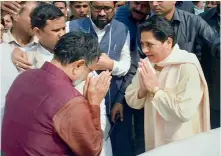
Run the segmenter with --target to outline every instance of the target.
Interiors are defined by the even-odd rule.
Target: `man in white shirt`
[[[25,1],[20,3],[21,7],[20,11],[15,15],[12,16],[13,22],[13,28],[3,35],[3,38],[4,42],[8,43],[12,48],[22,47],[24,51],[25,50],[29,49],[27,50],[33,49],[37,42],[36,38],[34,38],[34,35],[32,29],[31,30],[30,18],[29,16],[33,9],[37,7],[40,3],[38,2],[27,2]]]

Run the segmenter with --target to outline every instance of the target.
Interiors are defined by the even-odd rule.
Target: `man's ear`
[[[173,5],[176,5],[176,2],[178,1],[172,1]]]
[[[78,70],[83,67],[85,66],[85,60],[83,59],[76,61],[70,64],[70,68],[72,68],[72,74],[75,75],[77,73],[79,73]]]
[[[11,15],[13,20],[16,22],[19,20],[19,16],[21,15],[18,14],[15,14]]]
[[[84,66],[85,66],[86,61],[83,59],[81,59],[72,63],[72,67],[76,69],[81,67]]]
[[[36,27],[34,27],[33,30],[35,36],[39,39],[40,39],[40,29]]]

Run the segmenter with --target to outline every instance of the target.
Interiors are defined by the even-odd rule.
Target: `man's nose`
[[[155,6],[159,5],[158,1],[153,1],[151,2],[153,6]]]
[[[141,4],[139,4],[136,6],[136,10],[139,10],[140,12],[141,8]]]
[[[81,14],[83,11],[84,13],[84,8],[82,6],[80,9]]]
[[[59,38],[60,38],[66,33],[66,29],[62,30],[64,29],[61,29],[59,34]]]
[[[102,9],[99,13],[100,16],[105,16],[106,14],[106,12]]]

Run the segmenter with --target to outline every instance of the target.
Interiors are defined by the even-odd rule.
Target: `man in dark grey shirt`
[[[186,11],[192,13],[194,13],[194,5],[192,1],[177,1],[175,5],[176,7],[177,8],[181,10]]]
[[[220,33],[220,5],[217,1],[218,5],[216,6],[218,7],[212,8],[208,10],[203,13],[200,14],[201,17],[214,29],[219,33]]]
[[[211,51],[212,53],[212,59],[210,62],[209,66],[207,65],[206,71],[208,71],[207,78],[209,88],[210,102],[210,115],[211,127],[212,129],[220,127],[220,5],[217,1],[218,4],[217,7],[209,9],[209,10],[199,15],[219,34],[219,37],[217,37],[214,43]]]
[[[206,79],[207,78],[209,73],[208,69],[210,68],[211,64],[212,55],[211,50],[214,40],[217,38],[218,34],[213,28],[209,26],[207,22],[204,21],[201,17],[185,11],[180,10],[175,7],[176,1],[151,1],[149,2],[151,10],[155,14],[161,16],[163,16],[170,21],[174,29],[176,36],[177,42],[181,49],[191,52],[196,54],[201,62],[201,64],[205,74]],[[200,45],[201,49],[202,49],[200,54],[200,52],[196,50],[196,45]],[[145,57],[144,56],[141,52],[141,57]]]
[[[212,44],[215,39],[217,35],[213,29],[199,16],[180,10],[175,7],[176,2],[174,1],[150,1],[149,3],[152,10],[154,14],[163,16],[170,21],[175,31],[178,44],[179,45],[181,49],[188,50],[186,51],[195,53],[195,44],[196,42],[200,44],[200,45],[204,45],[210,48],[211,49]]]

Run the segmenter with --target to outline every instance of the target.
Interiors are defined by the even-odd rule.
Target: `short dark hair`
[[[69,1],[69,4],[72,5],[75,3],[80,3],[87,2],[91,2],[89,1]]]
[[[55,5],[55,3],[59,2],[64,3],[65,7],[67,7],[67,5],[66,1],[53,1],[52,4]]]
[[[44,4],[39,6],[34,9],[30,16],[31,18],[31,24],[32,28],[36,27],[40,29],[43,29],[46,25],[47,20],[53,20],[60,17],[64,16],[64,15],[61,11],[60,9],[55,6],[51,4]]]
[[[174,30],[172,26],[169,21],[165,18],[161,16],[160,16],[155,15],[151,17],[146,21],[142,24],[141,24],[139,28],[140,32],[140,33],[144,31],[151,31],[156,39],[162,42],[165,42],[168,38],[169,37],[173,39],[173,46],[174,46],[176,42],[176,38]]]
[[[66,65],[74,62],[78,60],[83,59],[87,62],[85,63],[88,64],[92,62],[94,60],[101,55],[101,50],[100,52],[98,41],[96,37],[95,37],[91,34],[81,31],[73,31],[71,32],[70,32],[61,37],[61,38],[57,43],[55,46],[54,51],[54,59],[58,61],[63,65]]]
[[[114,7],[118,1],[111,1],[114,3]],[[93,1],[90,1],[91,5]]]

